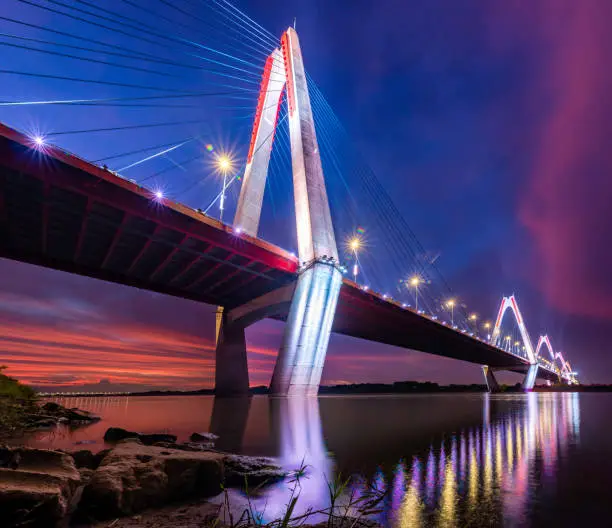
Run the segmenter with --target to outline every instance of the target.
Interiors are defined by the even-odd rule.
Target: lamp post
[[[420,277],[415,275],[410,280],[410,285],[414,287],[415,289],[415,307],[417,314],[419,310],[418,305],[418,298],[419,286],[421,282],[421,281]]]
[[[491,327],[491,323],[488,321],[487,321],[483,324],[483,328],[487,331],[487,338],[490,342],[491,336],[491,335],[489,331]]]
[[[355,283],[357,281],[358,267],[358,257],[357,253],[361,245],[360,239],[355,236],[350,240],[349,245],[350,250],[353,252],[354,257],[353,274],[353,279]]]
[[[454,307],[456,303],[455,299],[449,299],[446,304],[450,309],[451,311],[451,326],[455,327],[454,326]]]
[[[220,199],[220,214],[219,219],[222,223],[225,203],[225,194],[227,183],[227,173],[231,170],[232,166],[232,162],[230,158],[224,154],[220,154],[217,158],[216,162],[218,171],[222,173],[223,177],[223,185],[221,194]]]

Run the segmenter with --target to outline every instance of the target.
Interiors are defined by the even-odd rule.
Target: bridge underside
[[[297,259],[276,246],[243,234],[238,236],[227,226],[190,208],[167,200],[158,203],[150,191],[67,153],[55,149],[46,157],[30,147],[21,134],[0,125],[0,256],[81,275],[114,282],[232,309],[296,281]],[[507,353],[389,301],[374,293],[363,291],[345,279],[341,290],[332,332],[405,348],[523,373],[528,367],[527,361]],[[553,373],[539,368],[538,377],[557,379]],[[274,314],[274,318],[284,320],[287,314],[281,311]]]

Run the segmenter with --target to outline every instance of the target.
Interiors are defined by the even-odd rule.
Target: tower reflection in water
[[[483,425],[461,429],[434,442],[417,453],[409,452],[392,467],[383,467],[370,476],[355,476],[350,492],[358,494],[364,492],[366,486],[387,490],[383,511],[376,520],[393,528],[428,526],[499,525],[526,525],[530,504],[536,503],[542,486],[533,485],[534,480],[544,485],[547,480],[554,480],[559,459],[566,457],[568,447],[579,442],[580,419],[578,394],[533,394],[483,398]],[[276,436],[279,458],[285,469],[290,470],[306,465],[306,473],[299,483],[299,500],[295,514],[302,514],[310,508],[317,510],[329,507],[327,483],[334,478],[334,463],[326,451],[317,398],[270,399],[273,432]],[[257,501],[258,511],[265,509],[264,520],[270,520],[284,513],[294,486],[286,481],[268,489]]]
[[[283,515],[292,496],[300,496],[292,515],[297,516],[304,514],[310,509],[325,509],[330,503],[329,499],[328,482],[334,478],[333,465],[327,453],[323,437],[318,401],[316,397],[305,397],[269,398],[272,433],[277,443],[278,460],[285,471],[289,472],[290,476],[287,480],[267,488],[264,495],[255,498],[253,502],[258,512],[263,515],[263,522],[276,519]],[[299,468],[305,469],[297,481],[295,477]]]

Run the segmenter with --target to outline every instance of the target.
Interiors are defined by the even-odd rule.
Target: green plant
[[[233,513],[230,496],[226,488],[221,488],[224,495],[218,518],[205,528],[216,528],[221,522],[229,528],[299,528],[323,516],[326,520],[318,525],[324,524],[329,528],[355,528],[368,527],[376,524],[368,519],[374,515],[381,513],[381,504],[385,496],[385,492],[370,486],[358,496],[355,488],[351,489],[351,479],[338,475],[335,479],[327,481],[329,503],[327,507],[316,509],[309,507],[304,513],[296,514],[296,508],[300,499],[301,483],[302,479],[308,478],[307,465],[302,462],[301,466],[290,473],[287,483],[292,485],[287,503],[282,515],[268,522],[264,521],[265,511],[258,511],[254,508],[252,499],[266,483],[262,483],[258,487],[250,489],[245,478],[245,492],[247,500],[247,506],[237,518]]]

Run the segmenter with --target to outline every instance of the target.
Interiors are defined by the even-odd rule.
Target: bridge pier
[[[270,393],[277,395],[317,395],[333,321],[342,280],[342,274],[332,263],[316,262],[300,274],[292,300],[282,342],[270,385]]]
[[[539,365],[536,363],[529,366],[529,367],[522,385],[522,390],[529,391],[533,390],[537,376]]]
[[[489,366],[483,365],[482,367],[485,380],[487,387],[489,393],[497,393],[502,391],[494,375],[493,369]]]
[[[215,396],[236,396],[249,394],[249,383],[245,331],[244,327],[238,324],[232,324],[228,319],[227,312],[221,306],[217,310],[217,335],[215,356],[216,360],[215,369]]]

